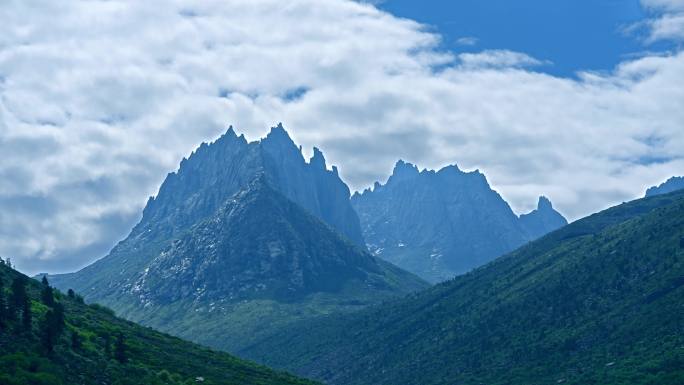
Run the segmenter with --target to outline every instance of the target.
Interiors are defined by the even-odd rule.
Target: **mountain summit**
[[[645,196],[646,197],[665,194],[679,190],[684,188],[684,177],[679,177],[673,176],[665,182],[657,186],[652,187],[647,189]]]
[[[224,202],[225,198],[234,194],[252,180],[258,174],[263,174],[273,187],[287,198],[301,206],[358,245],[364,246],[358,218],[349,202],[349,189],[339,177],[335,168],[331,171],[326,169],[323,154],[316,149],[311,162],[307,163],[302,154],[280,123],[262,140],[248,143],[242,134],[238,137],[232,127],[212,144],[203,143],[189,158],[183,160],[177,172],[169,174],[162,185],[156,198],[151,198],[144,211],[143,219],[139,225],[143,232],[154,227],[165,227],[165,231],[176,232],[212,213]]]
[[[561,214],[554,210],[553,206],[550,200],[544,196],[540,196],[538,202],[537,208],[531,212],[520,216],[520,222],[522,226],[529,238],[534,239],[538,238],[546,234],[552,230],[559,228],[566,225],[567,221]]]
[[[141,220],[126,238],[113,248],[109,255],[76,273],[55,276],[50,279],[57,287],[82,291],[87,300],[103,303],[127,318],[214,347],[237,351],[255,338],[296,320],[334,311],[348,311],[425,287],[422,280],[369,254],[365,248],[358,218],[350,203],[348,186],[339,178],[336,167],[328,170],[322,152],[316,148],[308,164],[281,124],[277,125],[263,140],[248,142],[231,128],[213,143],[201,145],[189,158],[182,161],[177,172],[169,174],[155,197],[148,201]]]
[[[438,171],[430,170],[419,171],[416,165],[399,160],[386,184],[375,183],[374,187],[352,197],[352,204],[359,215],[366,241],[372,253],[433,282],[442,281],[475,268],[531,240],[567,224],[566,220],[554,210],[550,201],[541,196],[537,209],[519,218],[497,192],[491,189],[484,175],[478,171],[468,172],[461,171],[456,165],[447,166]]]

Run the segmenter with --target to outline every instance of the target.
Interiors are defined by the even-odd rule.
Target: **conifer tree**
[[[115,352],[114,352],[116,360],[121,363],[125,363],[127,361],[125,341],[124,337],[122,332],[119,332],[116,339],[115,344]]]
[[[27,295],[24,299],[24,303],[22,305],[22,325],[24,330],[30,332],[32,328],[32,323],[31,302]]]
[[[4,288],[4,282],[0,276],[0,331],[3,330],[6,325],[7,317],[7,309]]]
[[[47,306],[52,308],[55,304],[53,289],[50,287],[46,277],[44,276],[43,275],[42,284],[41,297],[41,301]]]
[[[43,345],[47,352],[52,352],[55,344],[64,328],[64,310],[61,303],[55,303],[54,307],[46,312],[44,320],[42,324],[42,336],[41,336]],[[72,336],[72,345],[74,344],[73,335]]]
[[[104,333],[100,335],[103,340],[104,350],[107,357],[111,357],[111,335],[105,332]]]
[[[8,315],[11,320],[17,320],[19,313],[23,313],[26,307],[26,303],[28,300],[28,295],[26,291],[26,287],[27,279],[25,276],[19,276],[12,281],[11,290],[8,303]]]
[[[43,345],[47,352],[52,352],[54,348],[54,345],[56,337],[56,333],[54,327],[55,321],[55,317],[54,310],[48,310],[45,314],[45,318],[43,322],[42,329],[42,337],[41,335]]]
[[[82,344],[81,338],[78,332],[74,331],[71,334],[71,348],[75,350],[77,350],[81,348]]]

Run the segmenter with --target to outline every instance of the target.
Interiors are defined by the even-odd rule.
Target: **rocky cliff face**
[[[224,202],[226,198],[232,195],[251,181],[256,175],[263,174],[276,190],[317,217],[360,246],[364,245],[358,218],[349,202],[349,189],[339,177],[335,166],[331,171],[326,169],[325,160],[321,152],[315,149],[313,158],[307,163],[301,153],[301,149],[296,146],[282,126],[272,128],[266,138],[256,142],[248,143],[243,136],[238,137],[232,128],[212,144],[202,144],[187,160],[183,160],[178,171],[169,175],[162,185],[156,198],[151,198],[144,211],[143,219],[136,229],[142,231],[154,228],[172,234],[215,212]]]
[[[376,183],[374,187],[352,197],[352,203],[360,218],[365,238],[372,253],[433,282],[438,282],[468,271],[512,250],[543,233],[556,229],[566,223],[545,198],[539,208],[522,220],[516,216],[500,195],[491,189],[484,175],[477,171],[464,173],[455,166],[449,166],[437,171],[427,170],[419,171],[417,166],[399,160],[386,184]]]
[[[672,177],[666,181],[658,186],[654,186],[646,190],[645,198],[646,197],[670,193],[684,188],[684,177]]]
[[[249,185],[226,200],[213,216],[196,224],[157,255],[139,275],[131,290],[144,305],[170,303],[186,300],[197,302],[215,301],[219,302],[259,298],[289,300],[297,299],[316,292],[339,292],[349,280],[357,280],[371,287],[382,282],[382,270],[375,258],[337,233],[331,228],[272,188],[264,176],[259,176]]]

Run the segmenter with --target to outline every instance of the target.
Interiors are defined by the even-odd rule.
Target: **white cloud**
[[[650,56],[626,62],[610,74],[585,73],[579,80],[559,78],[525,69],[543,63],[522,53],[496,50],[456,57],[437,50],[440,37],[427,32],[421,25],[380,12],[370,5],[340,0],[243,0],[198,2],[188,1],[49,1],[30,0],[5,4],[0,10],[0,155],[0,255],[11,255],[20,267],[29,272],[71,270],[101,256],[137,219],[143,204],[164,178],[199,143],[216,137],[231,123],[253,140],[264,134],[270,125],[282,120],[297,141],[309,148],[318,144],[353,188],[362,188],[387,174],[398,157],[432,168],[455,162],[465,169],[480,168],[518,211],[529,209],[544,192],[560,210],[574,218],[642,194],[645,187],[684,171],[684,110],[680,107],[684,96],[684,55]],[[302,94],[290,101],[283,95]]]
[[[649,32],[646,42],[651,43],[663,40],[667,40],[680,41],[684,40],[684,0],[641,0],[642,5],[656,14],[650,19],[645,22]]]
[[[649,41],[668,40],[684,40],[684,13],[677,13],[679,14],[666,15],[654,20],[650,23],[651,33],[649,37]]]
[[[533,67],[551,63],[541,61],[523,53],[506,50],[486,50],[479,53],[464,53],[457,55],[461,63],[462,67],[469,69],[484,68],[496,68],[519,67]]]
[[[457,45],[468,46],[472,46],[476,45],[479,41],[479,39],[475,37],[461,37],[456,40]]]
[[[648,8],[660,9],[670,11],[684,11],[684,0],[641,0],[642,5]]]

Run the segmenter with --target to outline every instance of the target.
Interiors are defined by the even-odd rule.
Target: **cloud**
[[[649,37],[649,41],[652,42],[660,40],[684,40],[684,13],[676,13],[678,14],[666,15],[654,20],[650,23],[651,33]]]
[[[637,25],[640,26],[645,25],[649,31],[646,41],[648,43],[653,43],[657,41],[665,40],[680,41],[684,40],[684,0],[640,0],[643,6],[654,14],[652,18]]]
[[[641,2],[644,7],[664,10],[671,11],[684,11],[684,0],[641,0]]]
[[[468,46],[473,46],[479,43],[479,39],[475,37],[461,37],[456,40],[457,45]]]
[[[572,219],[643,194],[644,188],[684,171],[683,97],[684,57],[680,52],[628,60],[610,73],[584,73],[574,80],[532,71],[544,61],[506,50],[454,55],[439,50],[440,37],[414,21],[392,17],[368,4],[339,0],[244,0],[196,2],[186,0],[138,2],[125,0],[101,2],[30,0],[5,4],[0,10],[0,228],[0,255],[9,256],[26,272],[73,270],[101,256],[135,223],[148,196],[154,194],[166,174],[203,141],[214,139],[231,123],[255,140],[280,120],[306,149],[317,144],[355,190],[386,178],[399,157],[433,169],[452,162],[466,169],[479,168],[518,212],[532,208],[539,194],[550,196],[556,206]]]
[[[468,69],[485,68],[533,67],[551,63],[541,61],[523,53],[506,50],[486,50],[478,53],[464,53],[457,55],[463,67]]]

